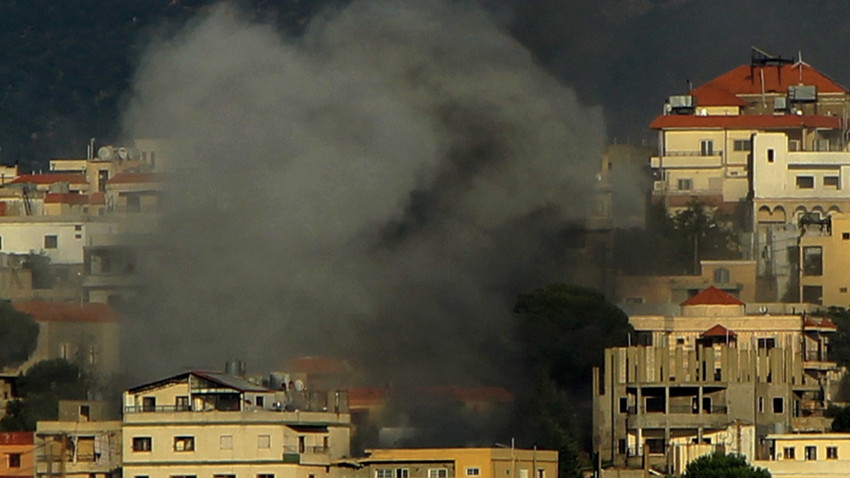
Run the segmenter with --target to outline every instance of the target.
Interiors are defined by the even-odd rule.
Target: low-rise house
[[[332,462],[350,456],[350,420],[343,392],[315,392],[296,409],[285,392],[247,381],[237,366],[224,372],[190,371],[130,389],[124,392],[123,440],[124,476],[158,478],[169,478],[177,476],[204,478],[327,478]]]
[[[412,449],[381,449],[367,450],[367,456],[356,460],[353,468],[341,469],[339,478],[499,478],[503,477],[530,478],[554,478],[558,476],[558,452],[549,450],[506,448],[434,448]]]
[[[121,476],[121,421],[116,419],[117,411],[113,412],[107,403],[92,401],[61,401],[59,405],[59,421],[38,421],[35,436],[36,478],[50,478],[57,475],[72,478],[117,478]]]
[[[29,478],[33,476],[33,471],[34,461],[33,457],[34,447],[34,438],[32,432],[0,432],[0,477],[5,478]]]
[[[766,437],[764,447],[765,459],[753,462],[756,466],[766,468],[774,478],[795,478],[846,477],[850,472],[850,433],[824,433],[822,434],[771,434]]]

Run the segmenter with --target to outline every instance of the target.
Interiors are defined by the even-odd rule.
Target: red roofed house
[[[651,160],[655,181],[653,199],[673,211],[683,207],[694,198],[733,211],[748,197],[752,172],[749,165],[753,134],[771,132],[780,135],[790,151],[848,151],[842,136],[842,118],[850,96],[845,88],[804,62],[772,57],[755,49],[750,64],[740,66],[682,95],[669,97],[664,114],[656,118],[651,125],[659,134],[659,152]]]
[[[39,326],[39,334],[36,349],[28,361],[15,369],[3,371],[7,373],[25,370],[38,361],[61,358],[76,362],[84,368],[100,377],[106,377],[120,370],[120,317],[116,311],[108,305],[91,303],[29,301],[27,302],[13,302],[13,307],[32,316]]]
[[[644,458],[660,472],[680,473],[686,462],[704,454],[722,450],[745,454],[751,460],[760,458],[760,448],[755,446],[769,434],[781,430],[794,433],[830,430],[831,420],[823,414],[833,401],[842,373],[829,356],[829,339],[836,331],[835,324],[827,319],[797,314],[746,314],[744,301],[715,287],[709,287],[681,303],[678,315],[632,315],[629,320],[636,332],[635,345],[606,349],[604,367],[594,369],[594,446],[602,461],[616,466],[640,468]]]

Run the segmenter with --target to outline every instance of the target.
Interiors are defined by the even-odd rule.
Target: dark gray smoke
[[[511,309],[517,293],[565,278],[569,268],[564,236],[569,224],[581,220],[590,204],[602,153],[602,111],[581,106],[574,93],[537,65],[531,54],[495,23],[486,11],[462,1],[358,1],[314,19],[303,36],[289,39],[268,25],[250,22],[235,8],[221,5],[177,35],[151,44],[135,77],[132,101],[124,122],[127,137],[165,137],[193,144],[194,155],[177,158],[169,167],[180,180],[170,189],[161,240],[167,245],[154,272],[147,312],[130,327],[136,356],[144,353],[147,362],[131,364],[144,373],[160,373],[189,365],[215,367],[228,356],[246,358],[254,370],[277,367],[284,358],[299,354],[332,354],[369,367],[381,381],[504,382],[501,357],[511,344]]]

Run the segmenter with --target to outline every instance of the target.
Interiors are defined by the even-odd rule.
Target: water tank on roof
[[[246,372],[246,366],[245,362],[237,360],[231,360],[226,362],[225,367],[225,373],[229,375],[240,377],[244,376]]]
[[[788,90],[788,97],[790,102],[815,102],[817,99],[817,89],[815,85],[796,85],[794,86],[790,86]]]
[[[99,147],[97,155],[98,159],[105,161],[111,161],[115,154],[113,146],[104,146],[100,148]]]

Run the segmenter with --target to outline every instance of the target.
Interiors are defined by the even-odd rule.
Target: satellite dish
[[[121,147],[117,149],[118,157],[122,160],[127,160],[129,157],[129,153],[127,148],[125,147]]]
[[[105,146],[98,149],[97,155],[100,160],[107,161],[111,161],[114,156],[114,148],[110,146]]]

